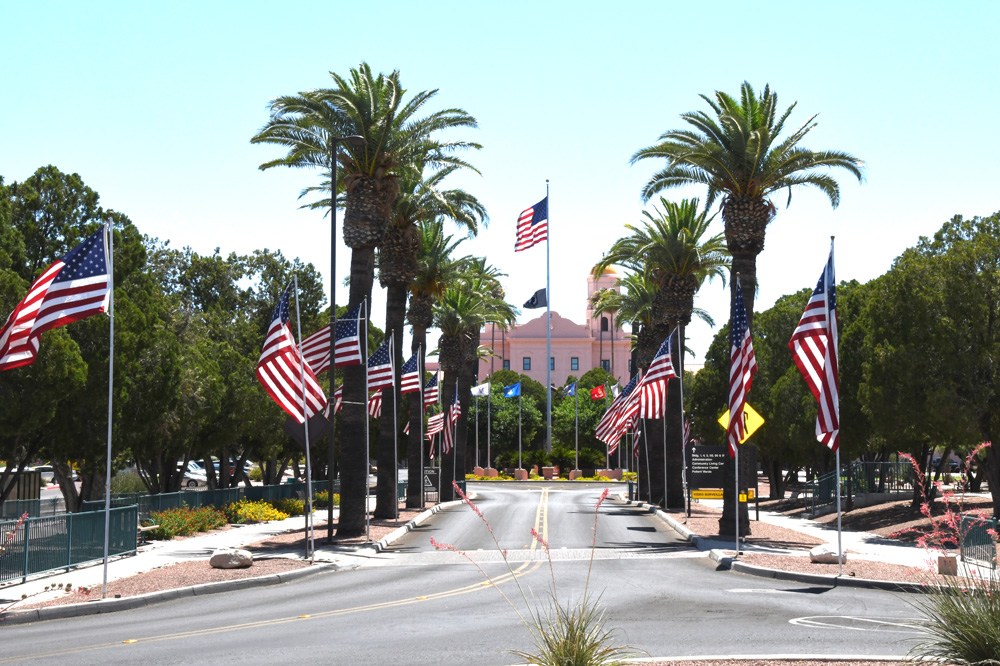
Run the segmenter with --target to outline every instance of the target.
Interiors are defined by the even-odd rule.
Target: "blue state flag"
[[[504,397],[516,397],[520,396],[521,392],[521,383],[519,382],[510,386],[504,387],[503,392]]]
[[[563,396],[575,396],[576,386],[576,382],[575,382],[563,388],[561,392]]]

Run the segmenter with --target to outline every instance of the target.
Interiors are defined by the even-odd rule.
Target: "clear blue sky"
[[[1000,4],[993,2],[686,3],[666,2],[585,3],[348,2],[28,2],[0,0],[3,66],[0,72],[0,172],[6,180],[23,180],[42,164],[77,173],[102,196],[102,204],[126,213],[143,233],[203,252],[248,252],[264,246],[313,263],[329,277],[329,226],[319,213],[297,210],[299,190],[320,180],[319,172],[256,168],[280,151],[248,142],[265,121],[270,98],[330,84],[329,71],[343,72],[365,60],[377,71],[399,70],[409,91],[440,88],[435,107],[459,106],[479,118],[480,129],[460,134],[485,146],[469,158],[483,173],[453,179],[487,204],[491,226],[464,247],[504,270],[509,299],[519,306],[544,284],[544,247],[513,254],[516,214],[545,195],[545,178],[551,179],[552,309],[582,323],[587,271],[629,223],[641,219],[640,188],[657,164],[628,165],[630,154],[681,125],[679,113],[705,108],[698,93],[735,92],[744,78],[760,89],[769,82],[783,103],[799,102],[791,124],[822,114],[805,147],[846,150],[867,161],[867,181],[861,186],[842,173],[842,205],[834,211],[819,192],[799,190],[786,210],[783,195],[759,262],[759,311],[784,294],[815,285],[828,251],[829,235],[837,235],[837,278],[866,281],[887,271],[894,257],[955,214],[988,215],[1000,209],[1000,137],[993,127],[1000,100],[1000,47],[994,33],[1000,21]],[[728,318],[727,292],[719,281],[705,286],[696,301],[721,323]],[[688,342],[700,362],[713,334],[707,326],[695,324]],[[349,256],[343,247],[338,257],[338,286],[346,273]],[[704,194],[694,189],[667,193],[669,198]],[[376,307],[375,321],[384,324],[384,306]]]

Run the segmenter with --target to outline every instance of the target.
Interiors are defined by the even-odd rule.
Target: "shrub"
[[[314,493],[313,497],[313,503],[316,508],[327,508],[329,503],[329,495],[328,491],[322,491]],[[340,505],[340,493],[334,493],[333,498],[333,503],[335,507]]]
[[[289,517],[287,513],[283,513],[266,501],[256,501],[252,502],[242,498],[240,501],[226,505],[222,510],[228,522],[238,524],[282,520]]]
[[[288,498],[281,498],[269,501],[272,507],[281,512],[293,516],[304,515],[305,511],[305,500]]]
[[[259,482],[263,482],[263,473],[262,469],[258,466],[251,469],[248,475],[251,481]]]
[[[133,471],[121,471],[111,478],[111,494],[119,494],[145,493],[147,490],[139,475]]]
[[[152,524],[160,525],[157,529],[147,532],[147,537],[156,540],[169,540],[176,536],[186,536],[196,532],[204,532],[225,525],[228,518],[221,512],[211,507],[200,507],[194,510],[187,506],[150,513]]]

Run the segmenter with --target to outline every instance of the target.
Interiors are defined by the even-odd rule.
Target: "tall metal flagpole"
[[[361,316],[359,323],[364,322],[364,329],[363,333],[364,345],[363,362],[365,366],[365,381],[366,385],[365,396],[365,447],[365,507],[366,541],[370,541],[370,514],[369,510],[370,490],[369,474],[370,470],[370,420],[367,410],[367,403],[369,391],[369,374],[367,364],[367,360],[369,356],[368,339],[368,322],[367,297],[363,301]]]
[[[579,471],[579,454],[578,431],[578,381],[574,385],[575,411],[575,471]]]
[[[111,489],[112,425],[114,337],[114,299],[113,260],[113,229],[109,223],[106,227],[109,301],[109,335],[110,339],[109,354],[109,377],[107,431],[107,445],[104,534],[103,553],[103,575],[102,598],[107,598],[107,592],[110,522]]]
[[[518,431],[518,444],[519,448],[518,463],[518,469],[523,470],[522,457],[522,438],[521,404],[521,387],[519,384],[518,388],[519,408]]]
[[[420,501],[420,512],[424,510],[426,503],[424,484],[424,460],[423,456],[424,418],[424,378],[425,372],[422,345],[418,345],[417,354],[418,354],[419,400],[419,405],[420,414],[418,430],[418,445],[420,448],[419,476],[418,477]]]
[[[451,452],[453,460],[453,483],[457,483],[457,419],[456,419],[452,433],[452,448]],[[458,381],[456,377],[454,395],[453,400],[457,401],[461,400],[458,394]],[[445,417],[445,427],[449,427],[447,423],[450,418],[451,405],[448,406],[448,413]]]
[[[839,340],[834,338],[832,320],[830,290],[833,285],[829,283],[831,271],[824,269],[824,293],[826,297],[826,317],[828,340],[828,347],[833,345],[833,351],[826,354],[828,359],[838,358],[839,364],[839,351],[837,347]],[[838,575],[843,576],[842,567],[843,557],[841,519],[840,458],[839,441],[835,455],[836,459],[837,479],[836,487],[837,493],[837,522],[838,544]],[[831,236],[831,263],[833,260],[834,236]],[[838,409],[838,429],[839,427],[839,407]],[[839,392],[838,394],[838,405],[839,403]]]
[[[496,322],[491,324],[491,360],[490,383],[491,387],[487,397],[488,401],[487,443],[487,468],[492,468],[491,447],[491,402],[492,384],[494,371],[495,355],[495,334]]]
[[[395,520],[398,525],[399,514],[398,477],[399,460],[398,455],[398,405],[395,398],[397,394],[396,369],[394,366],[394,331],[390,331],[390,359],[391,371],[393,378],[393,398],[392,402],[393,408],[394,460],[394,486],[395,508]]]
[[[552,222],[549,194],[549,180],[546,179],[547,236],[546,243],[546,330],[547,352],[546,364],[547,370],[547,379],[546,384],[547,404],[546,453],[550,453],[552,449],[551,433],[552,427],[552,386],[551,375],[552,367],[551,344],[551,301],[550,278],[550,253]]]
[[[304,357],[302,347],[301,324],[300,320],[297,278],[297,273],[293,273],[293,278],[295,297],[297,333],[299,341],[299,354],[300,376],[302,395],[302,411],[304,427],[306,462],[306,486],[305,515],[305,529],[307,533],[305,556],[311,560],[314,556],[314,536],[311,528],[312,520],[312,476],[309,431],[309,418],[307,404]]]
[[[735,473],[735,494],[734,496],[736,504],[735,535],[735,553],[737,558],[740,554],[739,543],[740,502],[739,493],[739,452],[738,441],[734,448],[735,453],[734,457]]]
[[[678,371],[680,391],[681,413],[682,455],[682,482],[686,516],[690,516],[690,508],[688,500],[688,487],[686,473],[686,447],[688,443],[686,436],[687,431],[686,426],[687,422],[684,411],[683,350],[683,336],[678,325]]]
[[[479,468],[479,431],[478,426],[479,404],[479,395],[477,392],[476,399],[476,434],[475,441],[476,449],[475,466]]]

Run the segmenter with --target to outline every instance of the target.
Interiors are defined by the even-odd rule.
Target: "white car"
[[[188,488],[202,487],[207,486],[207,475],[204,469],[195,461],[189,461],[184,476],[183,485]]]

